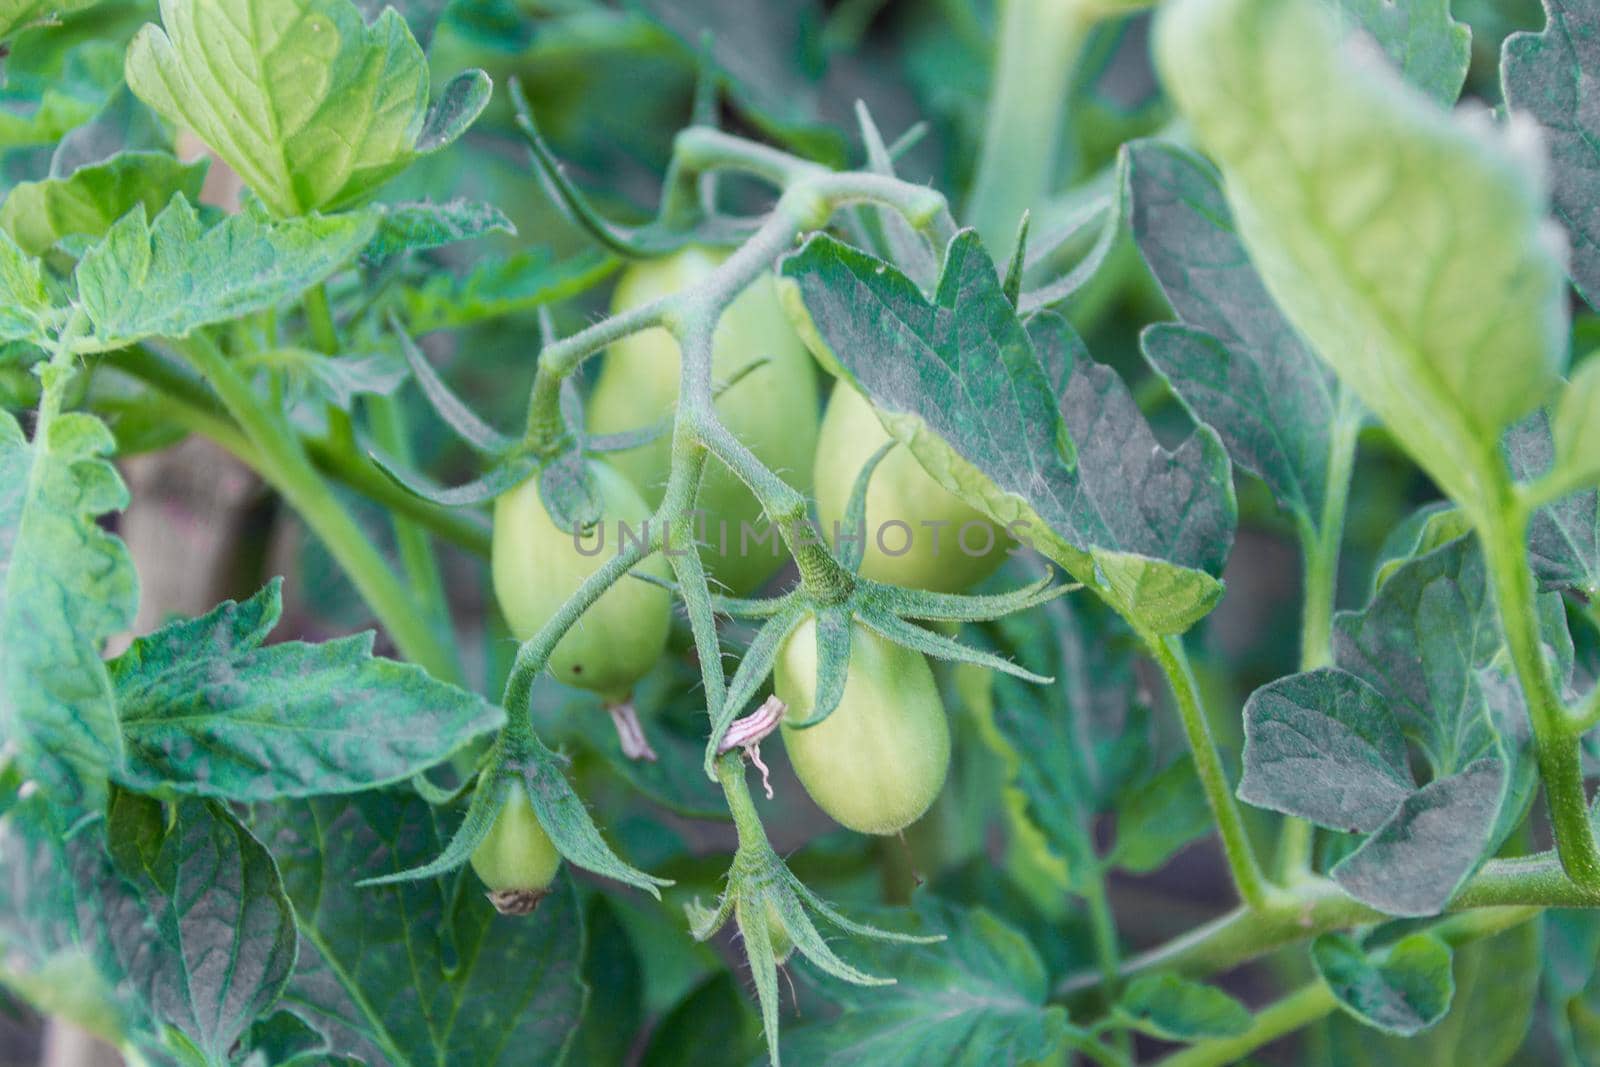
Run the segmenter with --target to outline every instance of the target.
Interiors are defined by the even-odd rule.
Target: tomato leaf
[[[431,274],[420,287],[403,290],[407,321],[414,336],[441,329],[458,328],[531,311],[591,289],[620,265],[615,258],[593,251],[558,259],[547,248],[535,246],[505,258],[484,258],[460,278],[443,273]]]
[[[1493,508],[1494,452],[1503,430],[1545,401],[1565,364],[1568,316],[1560,250],[1546,229],[1547,194],[1531,155],[1482,121],[1448,115],[1398,80],[1387,66],[1340,45],[1336,26],[1315,0],[1185,0],[1162,8],[1155,49],[1167,86],[1204,147],[1219,161],[1240,235],[1278,307],[1436,481],[1474,516]]]
[[[932,476],[1088,584],[1146,633],[1180,633],[1213,608],[1222,590],[1216,578],[1231,544],[1235,510],[1228,460],[1214,433],[1203,427],[1174,453],[1160,448],[1116,373],[1089,360],[1066,320],[1044,313],[1023,324],[1006,298],[993,265],[972,231],[963,231],[951,245],[932,301],[895,268],[821,234],[783,262],[784,298],[798,327],[820,359],[871,399],[889,433],[907,446]]]
[[[1117,1016],[1134,1028],[1163,1040],[1189,1042],[1215,1037],[1238,1036],[1249,1028],[1251,1016],[1243,1004],[1220,989],[1174,975],[1142,975],[1130,983],[1115,1007]]]
[[[1529,922],[1479,943],[1462,946],[1454,952],[1454,993],[1450,1012],[1424,1032],[1408,1037],[1381,1034],[1341,1013],[1331,1020],[1329,1061],[1345,1067],[1390,1067],[1395,1064],[1473,1064],[1477,1067],[1500,1067],[1511,1062],[1527,1040],[1539,989],[1541,944],[1539,923]]]
[[[20,183],[11,189],[0,209],[0,224],[29,255],[42,255],[63,238],[76,235],[99,239],[118,219],[141,203],[148,213],[159,212],[176,194],[198,200],[207,165],[204,160],[184,165],[166,152],[120,152],[106,161],[79,168],[68,177]]]
[[[1531,518],[1528,535],[1531,564],[1544,590],[1576,589],[1591,597],[1600,595],[1600,490],[1592,489],[1574,492],[1537,510]],[[1504,446],[1511,469],[1519,479],[1532,481],[1551,471],[1557,455],[1550,422],[1544,412],[1537,412],[1508,431]]]
[[[93,325],[93,337],[86,347],[112,350],[149,337],[183,337],[202,326],[255,312],[297,295],[351,261],[371,239],[376,224],[368,215],[353,215],[274,222],[251,210],[231,216],[207,230],[190,202],[178,195],[151,223],[142,204],[118,221],[98,244],[84,254],[76,270],[79,304]]]
[[[57,415],[41,438],[28,442],[12,415],[0,411],[0,735],[17,748],[24,771],[60,799],[92,808],[104,800],[106,775],[121,760],[122,744],[110,676],[100,656],[103,643],[132,624],[138,600],[138,579],[125,544],[96,524],[99,517],[127,506],[127,491],[116,471],[103,457],[113,449],[111,434],[100,421],[86,414]]]
[[[1237,790],[1240,798],[1253,805],[1294,815],[1333,830],[1370,832],[1378,828],[1416,788],[1401,728],[1383,694],[1355,676],[1334,667],[1286,677],[1256,690],[1245,704],[1244,775]]]
[[[1310,528],[1321,527],[1336,422],[1342,417],[1339,381],[1275,307],[1239,238],[1217,174],[1208,164],[1178,146],[1142,140],[1124,148],[1124,170],[1130,208],[1130,229],[1145,260],[1181,321],[1151,326],[1140,335],[1143,352],[1192,416],[1217,430],[1232,460],[1266,481],[1276,498]]]
[[[452,877],[357,889],[357,880],[403,871],[426,862],[442,847],[431,808],[419,798],[399,792],[376,792],[257,807],[255,829],[276,857],[301,924],[300,961],[281,1003],[321,1031],[335,1054],[404,1067],[452,1063],[493,1064],[558,1063],[581,1018],[586,993],[581,978],[583,921],[571,881],[561,879],[533,917],[501,917],[475,888]]]
[[[126,739],[127,757],[117,779],[139,790],[160,789],[243,802],[282,797],[354,792],[405,779],[443,760],[475,738],[502,727],[505,713],[480,697],[432,678],[421,667],[371,656],[371,633],[314,644],[294,642],[262,644],[280,615],[280,579],[243,604],[227,601],[203,617],[175,622],[138,641],[109,665]]]
[[[1600,170],[1600,87],[1600,11],[1582,0],[1543,0],[1547,26],[1541,31],[1516,33],[1506,39],[1502,47],[1501,79],[1507,106],[1513,115],[1530,117],[1540,128],[1549,156],[1554,215],[1566,231],[1571,247],[1570,271],[1573,282],[1591,306],[1600,307],[1600,203],[1595,171]]]
[[[1182,848],[1211,830],[1212,824],[1205,796],[1190,756],[1185,753],[1132,791],[1119,805],[1116,821],[1116,844],[1110,858],[1119,868],[1136,873],[1146,873],[1160,869]]]
[[[823,994],[843,1008],[842,1015],[793,1030],[784,1035],[783,1050],[790,1063],[852,1062],[894,1067],[933,1063],[967,1067],[1004,1062],[1042,1062],[1060,1056],[1075,1032],[1063,1007],[1047,1005],[1048,986],[1044,966],[1025,937],[983,910],[967,910],[924,895],[914,912],[887,913],[874,920],[897,932],[944,936],[948,940],[930,944],[861,940],[853,956],[870,972],[895,976],[895,984],[865,987],[818,976]],[[804,963],[808,975],[817,973]]]
[[[498,233],[515,235],[516,227],[498,208],[483,202],[458,199],[443,203],[425,201],[386,205],[375,208],[379,216],[377,232],[362,254],[364,259],[377,262],[403,252],[422,251]]]
[[[265,848],[224,807],[197,799],[177,803],[169,826],[158,802],[122,793],[113,805],[107,829],[118,870],[131,888],[108,901],[106,924],[120,964],[145,1008],[158,1024],[178,1028],[203,1057],[203,1063],[220,1067],[232,1063],[232,1049],[256,1019],[275,1004],[296,966],[297,936],[294,914],[275,865]]]
[[[1311,957],[1318,973],[1346,1012],[1369,1027],[1408,1038],[1439,1022],[1449,1009],[1454,992],[1451,949],[1442,941],[1428,933],[1415,933],[1370,954],[1344,934],[1324,934],[1311,945]]]
[[[1386,0],[1335,0],[1332,6],[1345,26],[1368,34],[1396,66],[1403,80],[1446,108],[1454,104],[1461,93],[1471,59],[1472,32],[1468,26],[1452,19],[1449,0],[1411,0],[1403,5]]]
[[[428,73],[425,57],[399,13],[386,9],[370,27],[348,0],[161,0],[162,26],[146,25],[129,46],[126,63],[127,84],[148,105],[173,125],[193,129],[246,183],[276,215],[286,217],[357,204],[418,157],[440,149],[458,138],[488,103],[490,81],[480,70],[467,73],[447,86],[431,114],[427,109]]]

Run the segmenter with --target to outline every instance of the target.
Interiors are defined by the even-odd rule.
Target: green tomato
[[[617,552],[624,530],[640,536],[651,512],[631,483],[608,464],[592,460],[588,466],[601,502],[602,521],[580,537],[561,529],[550,516],[539,494],[538,479],[533,477],[496,500],[492,547],[492,577],[497,600],[515,637],[528,640],[573,596],[585,579]],[[654,666],[665,649],[671,621],[671,596],[666,588],[627,576],[607,589],[558,643],[548,665],[555,676],[563,682],[600,693],[614,704],[626,701],[634,683]],[[667,563],[657,554],[640,563],[634,571],[668,578]]]
[[[896,445],[881,461],[868,485],[861,575],[876,581],[939,592],[960,592],[991,574],[1005,558],[1012,541],[999,526],[936,482],[904,445]],[[815,458],[814,477],[821,530],[831,543],[837,542],[857,476],[870,458],[891,439],[867,399],[843,381],[833,391],[821,429]]]
[[[715,407],[724,424],[764,463],[806,493],[820,414],[817,371],[814,361],[786,318],[770,272],[750,284],[723,313],[713,337],[713,376],[716,383],[731,381],[742,368],[757,360],[767,360],[719,394]],[[598,435],[649,426],[669,416],[677,404],[681,355],[676,342],[665,329],[656,328],[626,337],[609,348],[587,404],[587,428]],[[705,512],[706,564],[711,575],[737,593],[748,593],[772,575],[786,555],[752,493],[727,469],[714,460],[707,468],[696,505]],[[727,257],[724,252],[692,247],[672,255],[635,264],[624,273],[613,295],[613,312],[620,312],[699,284]],[[607,457],[640,488],[648,502],[659,503],[670,470],[670,440],[663,436],[643,446]],[[750,532],[741,543],[745,523]]]
[[[786,751],[798,777],[817,806],[843,826],[864,833],[887,835],[900,831],[926,812],[943,786],[950,762],[950,732],[932,670],[922,653],[894,644],[858,623],[854,624],[847,679],[840,705],[820,724],[802,729],[791,725],[809,718],[815,703],[818,663],[815,620],[808,618],[788,637],[775,666],[775,692],[788,706],[782,728]]]
[[[523,787],[519,783],[510,789],[487,835],[474,851],[470,860],[473,869],[495,899],[496,906],[505,912],[527,914],[545,894],[560,866],[561,856],[540,824]]]

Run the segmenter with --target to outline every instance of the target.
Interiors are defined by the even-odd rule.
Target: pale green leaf
[[[301,926],[300,961],[281,1003],[324,1033],[334,1054],[395,1067],[502,1067],[559,1062],[581,1021],[586,993],[581,977],[584,935],[581,909],[570,881],[562,878],[532,916],[501,917],[473,883],[455,886],[455,876],[358,889],[356,882],[424,865],[442,848],[433,810],[419,798],[399,791],[258,806],[254,828],[276,858]]]
[[[1166,84],[1203,146],[1219,161],[1240,234],[1273,297],[1289,319],[1448,494],[1476,514],[1492,506],[1487,487],[1501,432],[1546,400],[1566,360],[1567,313],[1560,250],[1546,224],[1547,198],[1536,155],[1490,127],[1486,117],[1453,117],[1399,81],[1385,62],[1343,45],[1334,22],[1315,0],[1181,0],[1161,8],[1155,50]]]
[[[295,642],[262,644],[280,615],[279,581],[274,581],[245,603],[226,602],[203,617],[172,623],[137,641],[109,666],[126,738],[127,761],[116,777],[131,787],[149,791],[163,789],[242,802],[285,797],[355,792],[406,779],[441,761],[474,739],[503,726],[504,712],[471,693],[436,680],[418,666],[371,656],[371,633],[314,644]]]
[[[531,311],[588,290],[618,268],[617,259],[594,251],[557,260],[547,248],[535,246],[507,258],[483,259],[461,278],[443,272],[431,274],[420,288],[404,290],[407,321],[411,334],[420,335],[439,329],[461,327]]]
[[[1554,437],[1556,463],[1576,482],[1600,483],[1600,357],[1591,356],[1575,373],[1556,404],[1552,429]]]
[[[380,220],[375,237],[362,254],[369,260],[380,260],[399,253],[432,249],[456,242],[478,238],[493,233],[516,234],[516,228],[502,211],[490,204],[458,198],[445,203],[423,202],[382,205],[377,208]]]
[[[79,168],[68,177],[21,183],[13,188],[0,206],[0,224],[29,255],[43,255],[65,236],[103,237],[116,221],[140,204],[150,216],[160,211],[177,194],[197,201],[207,168],[205,160],[185,165],[166,152],[120,152],[106,161]]]
[[[101,0],[0,0],[0,41],[3,41],[32,26],[49,24],[58,21],[63,17],[91,7]]]
[[[93,805],[104,797],[106,775],[121,760],[122,744],[111,680],[100,655],[103,643],[132,624],[137,604],[137,578],[126,545],[97,525],[99,517],[127,506],[127,491],[113,467],[102,458],[114,447],[109,431],[96,418],[81,414],[59,415],[50,421],[42,440],[27,441],[13,416],[0,411],[0,734],[18,753],[24,770],[61,800]]]
[[[142,203],[113,226],[102,241],[83,256],[76,270],[80,306],[93,324],[92,346],[108,350],[150,337],[182,337],[202,326],[247,315],[298,295],[351,261],[370,240],[376,223],[364,214],[274,221],[250,211],[229,217],[207,230],[192,205],[180,195],[150,223]]]
[[[369,27],[350,0],[161,0],[162,25],[143,28],[128,49],[125,72],[132,91],[169,122],[195,131],[278,216],[291,216],[341,208],[359,202],[421,154],[436,151],[459,136],[488,102],[488,78],[480,72],[469,73],[447,88],[434,115],[428,112],[428,70],[424,55],[400,14],[388,8]]]
[[[53,314],[52,303],[45,289],[41,264],[22,250],[8,232],[0,227],[0,341],[28,341],[37,343],[46,340]]]

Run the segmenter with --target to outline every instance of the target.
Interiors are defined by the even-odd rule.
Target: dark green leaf
[[[654,1027],[640,1062],[641,1067],[705,1067],[712,1050],[727,1063],[747,1063],[757,1056],[762,1046],[756,1019],[734,977],[729,972],[719,972],[696,987]]]
[[[591,995],[572,1049],[571,1062],[582,1064],[626,1064],[643,1019],[641,961],[615,906],[601,892],[589,895],[584,911],[584,925],[587,942],[582,975]]]
[[[819,978],[826,994],[844,1009],[839,1017],[786,1032],[782,1049],[789,1062],[811,1065],[872,1064],[876,1067],[910,1067],[933,1063],[955,1067],[986,1067],[990,1064],[1051,1061],[1061,1055],[1073,1031],[1063,1007],[1046,1005],[1047,985],[1042,964],[1027,939],[986,912],[964,909],[924,896],[915,912],[881,916],[873,921],[896,932],[946,936],[942,943],[916,944],[862,940],[851,957],[872,973],[894,976],[896,984],[869,988]]]
[[[123,747],[110,677],[100,656],[103,643],[132,624],[138,600],[137,576],[125,544],[98,526],[99,517],[127,506],[127,491],[113,467],[103,457],[114,445],[104,424],[86,414],[57,415],[41,439],[29,442],[11,415],[0,411],[0,735],[17,750],[23,770],[59,798],[93,808],[103,801],[106,776],[120,761]]]
[[[119,896],[105,915],[110,939],[134,989],[154,1020],[183,1032],[210,1065],[228,1065],[236,1042],[277,1000],[295,967],[297,939],[294,914],[270,854],[225,809],[207,801],[189,800],[178,803],[170,826],[164,825],[158,803],[122,793],[113,807],[108,831],[119,870],[135,891]]]
[[[1109,810],[1113,798],[1145,771],[1149,741],[1147,710],[1135,699],[1135,678],[1127,638],[1108,622],[1107,615],[1056,601],[1024,615],[1003,618],[980,630],[968,630],[975,642],[1057,678],[1053,685],[1038,686],[1010,676],[986,672],[958,675],[982,686],[978,691],[961,690],[969,711],[976,717],[983,740],[1000,759],[1006,784],[1005,809],[1018,847],[1039,850],[1035,865],[1058,872],[1061,889],[1071,889],[1093,874],[1096,859],[1086,830],[1095,815]]]
[[[368,260],[380,260],[402,252],[427,250],[496,233],[516,234],[515,227],[502,211],[489,204],[457,198],[446,203],[420,202],[384,205],[376,210],[380,220],[375,236],[362,253]]]
[[[1239,239],[1217,173],[1203,161],[1178,146],[1144,140],[1125,147],[1125,178],[1131,205],[1129,225],[1145,259],[1182,323],[1147,328],[1140,341],[1146,356],[1194,417],[1216,429],[1236,463],[1263,478],[1280,501],[1311,527],[1321,525],[1335,421],[1341,417],[1338,381],[1276,308]]]
[[[1444,107],[1453,106],[1461,92],[1471,57],[1472,34],[1468,26],[1451,18],[1450,0],[1410,0],[1401,4],[1390,0],[1335,0],[1334,6],[1346,26],[1369,34],[1399,70],[1404,80]]]
[[[488,78],[472,71],[449,86],[434,113],[427,112],[428,71],[425,57],[399,13],[387,9],[369,28],[350,0],[277,0],[269,16],[254,0],[161,0],[162,27],[145,26],[128,48],[127,81],[135,93],[172,125],[193,129],[280,218],[356,204],[419,155],[435,151],[459,136],[488,102]]]
[[[1220,989],[1170,974],[1140,976],[1128,985],[1116,1007],[1117,1014],[1132,1027],[1163,1040],[1190,1042],[1208,1038],[1236,1036],[1249,1029],[1251,1015],[1244,1005]]]
[[[1391,915],[1426,916],[1438,914],[1481,861],[1491,845],[1507,777],[1503,764],[1496,759],[1483,759],[1447,776],[1437,778],[1405,799],[1393,815],[1354,852],[1333,867],[1333,878],[1352,896]]]
[[[245,801],[359,791],[406,779],[446,758],[468,742],[503,725],[505,714],[478,696],[436,680],[419,667],[371,656],[371,633],[312,645],[296,642],[262,646],[280,611],[278,580],[244,603],[226,602],[204,617],[173,623],[137,641],[109,667],[121,713],[128,757],[117,778],[133,787]]]
[[[207,231],[189,202],[178,196],[150,223],[142,203],[112,227],[103,240],[83,256],[76,271],[80,305],[93,325],[93,346],[114,349],[148,337],[183,337],[199,327],[268,308],[317,284],[354,258],[371,238],[375,223],[364,214],[274,222],[253,211],[233,215]]]
[[[1500,1067],[1513,1061],[1527,1034],[1537,997],[1539,982],[1540,931],[1537,922],[1530,922],[1485,941],[1455,951],[1453,1010],[1424,1033],[1408,1038],[1383,1035],[1342,1015],[1330,1025],[1330,1061],[1342,1067],[1462,1067]]]
[[[1506,103],[1513,114],[1530,118],[1539,126],[1550,161],[1550,178],[1555,215],[1566,231],[1571,245],[1570,275],[1589,305],[1600,307],[1600,197],[1596,197],[1596,174],[1600,169],[1600,42],[1600,11],[1585,0],[1544,0],[1546,26],[1540,33],[1522,32],[1508,37],[1503,44],[1501,76]]]
[[[101,823],[80,827],[70,836],[60,822],[64,812],[40,794],[19,800],[13,796],[0,799],[0,806],[10,805],[0,823],[0,982],[44,1012],[60,1016],[107,1040],[119,1040],[133,1029],[140,1014],[125,986],[99,917],[100,906],[116,898],[117,878],[105,849]],[[99,886],[113,887],[113,895],[103,898]]]
[[[431,809],[421,799],[394,791],[258,807],[255,827],[276,856],[302,929],[300,962],[282,1002],[322,1031],[335,1053],[399,1067],[443,1067],[454,1064],[501,1065],[558,1062],[578,1026],[586,996],[582,980],[582,916],[572,884],[563,878],[531,917],[501,917],[471,882],[456,888],[454,877],[363,889],[354,888],[359,879],[394,873],[423,864],[441,848]]]
[[[1528,536],[1531,563],[1544,589],[1578,589],[1591,597],[1600,596],[1600,490],[1591,489],[1572,493],[1536,511],[1530,521]],[[1541,410],[1507,431],[1504,446],[1512,471],[1520,480],[1531,481],[1549,472],[1555,459],[1555,448],[1548,416]]]
[[[1119,807],[1116,823],[1116,846],[1111,858],[1119,867],[1137,873],[1146,873],[1159,869],[1180,849],[1212,829],[1210,810],[1190,757],[1185,754],[1130,794]]]
[[[1369,956],[1353,939],[1341,934],[1324,934],[1311,945],[1311,956],[1318,973],[1333,992],[1341,1007],[1366,1025],[1390,1034],[1410,1037],[1437,1023],[1448,1012],[1454,991],[1450,947],[1430,934],[1417,932]]]
[[[462,278],[439,272],[430,276],[421,289],[405,290],[406,318],[412,333],[419,336],[435,330],[467,326],[533,310],[588,290],[619,267],[617,259],[594,251],[558,260],[546,247],[532,247],[505,259],[484,259]]]
[[[869,396],[888,429],[945,485],[1090,585],[1145,632],[1180,633],[1211,609],[1220,595],[1219,572],[1231,543],[1235,511],[1228,460],[1214,434],[1202,428],[1174,453],[1160,448],[1116,373],[1089,360],[1065,320],[1041,314],[1026,328],[1007,301],[992,263],[970,230],[953,240],[932,304],[912,282],[890,266],[825,236],[814,236],[782,265],[786,303],[819,359]]]
[[[1405,739],[1384,696],[1358,678],[1337,668],[1327,668],[1271,682],[1251,695],[1245,706],[1244,775],[1237,794],[1248,803],[1310,820],[1320,826],[1340,831],[1369,832],[1383,824],[1417,787],[1410,770]]]

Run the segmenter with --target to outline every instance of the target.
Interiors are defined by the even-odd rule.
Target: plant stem
[[[1238,1036],[1204,1041],[1159,1060],[1160,1067],[1221,1067],[1238,1062],[1257,1049],[1325,1017],[1337,1008],[1338,1002],[1326,984],[1318,980],[1256,1012],[1250,1030]],[[1528,908],[1499,908],[1446,918],[1432,925],[1429,931],[1451,946],[1456,947],[1498,934],[1537,917],[1541,909]]]
[[[451,612],[437,558],[427,530],[403,515],[396,513],[391,517],[402,566],[429,624],[433,626],[445,648],[455,648],[448,638],[451,631]],[[412,465],[413,456],[403,411],[396,397],[378,395],[367,398],[366,407],[370,428],[379,447],[408,466]],[[446,679],[461,685],[464,680],[458,657],[451,655],[456,668]]]
[[[316,471],[299,442],[277,416],[260,405],[250,384],[207,335],[200,331],[178,346],[210,384],[257,452],[257,472],[288,501],[329,549],[404,655],[439,677],[452,677],[453,655],[419,615],[407,591],[382,556]]]
[[[318,470],[391,510],[406,515],[444,538],[486,559],[491,548],[488,523],[475,513],[444,508],[410,494],[359,457],[323,441],[302,439],[301,443]],[[229,415],[203,381],[143,345],[106,353],[98,358],[104,363],[158,391],[188,428],[215,441],[254,469],[257,465],[253,448],[248,455],[238,446],[245,441]]]
[[[1337,1001],[1327,985],[1318,980],[1256,1012],[1250,1027],[1244,1033],[1234,1037],[1207,1040],[1157,1061],[1163,1067],[1217,1067],[1237,1063],[1254,1050],[1304,1027],[1328,1015],[1337,1007]]]
[[[336,354],[339,349],[336,325],[331,311],[331,307],[325,284],[320,283],[305,292],[304,301],[308,327],[317,349],[326,354]]]
[[[1146,643],[1171,686],[1200,781],[1218,828],[1228,865],[1241,900],[1250,908],[1260,908],[1268,902],[1269,890],[1247,835],[1241,813],[1221,761],[1199,693],[1198,688],[1180,638],[1147,636]]]
[[[1005,262],[1010,255],[1022,213],[1038,207],[1051,190],[1063,144],[1072,80],[1091,21],[1072,0],[1002,0],[997,44],[982,143],[965,214],[997,262]]]
[[[1347,505],[1361,417],[1349,393],[1341,387],[1330,450],[1322,512],[1316,524],[1301,523],[1300,536],[1304,561],[1304,588],[1302,614],[1300,671],[1312,671],[1333,663],[1331,635],[1337,593],[1339,565]],[[1290,816],[1282,821],[1276,855],[1276,872],[1279,883],[1290,884],[1311,870],[1314,829],[1308,821]]]
[[[1497,464],[1490,505],[1476,518],[1503,630],[1527,705],[1557,848],[1566,871],[1573,881],[1585,887],[1600,888],[1600,854],[1589,817],[1581,764],[1580,735],[1555,686],[1544,655],[1536,606],[1536,591],[1527,552],[1528,510],[1501,462]]]

